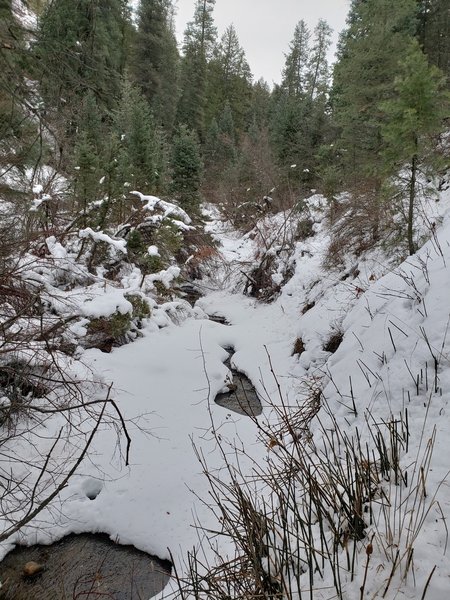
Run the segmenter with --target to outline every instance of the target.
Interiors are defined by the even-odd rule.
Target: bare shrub
[[[365,251],[371,248],[389,235],[389,230],[392,225],[392,218],[376,189],[369,185],[364,189],[355,190],[347,194],[340,196],[339,200],[334,200],[331,206],[333,212],[332,215],[331,240],[324,263],[325,268],[333,268],[343,264],[345,254],[352,254],[358,257]]]
[[[80,377],[80,370],[64,352],[61,343],[68,320],[45,312],[40,300],[39,287],[23,281],[18,263],[10,259],[4,263],[0,281],[0,332],[3,340],[0,349],[0,541],[5,540],[28,524],[36,524],[39,516],[45,509],[52,510],[52,502],[66,486],[71,477],[88,454],[94,438],[100,427],[110,427],[117,431],[117,449],[127,463],[131,441],[125,421],[109,390],[90,381],[89,371],[85,368],[85,378]],[[126,442],[121,451],[121,438]]]
[[[297,237],[297,227],[299,219],[299,215],[296,205],[291,210],[278,214],[276,219],[263,219],[256,224],[252,232],[252,237],[257,248],[254,261],[251,268],[242,273],[246,279],[243,293],[260,300],[268,302],[276,298],[284,284],[292,277],[294,269],[292,258],[295,248]]]

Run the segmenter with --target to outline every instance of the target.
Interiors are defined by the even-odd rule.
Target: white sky
[[[304,19],[312,30],[320,18],[325,19],[334,30],[334,41],[336,41],[339,31],[344,27],[350,0],[216,0],[214,15],[217,28],[220,36],[227,26],[233,23],[237,31],[240,42],[244,49],[255,80],[264,77],[268,83],[279,82],[284,62],[284,53],[287,52],[289,43],[292,39],[295,26],[300,19]],[[178,0],[176,4],[178,8],[176,23],[178,39],[182,41],[184,30],[187,22],[193,19],[195,0]]]

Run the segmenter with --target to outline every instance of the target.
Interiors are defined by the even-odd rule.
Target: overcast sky
[[[312,31],[319,18],[325,19],[334,30],[334,41],[336,41],[339,32],[344,26],[351,0],[216,0],[214,16],[220,36],[227,26],[233,23],[237,31],[240,42],[244,49],[255,80],[263,77],[268,83],[279,82],[284,62],[284,56],[292,39],[295,26],[299,20],[304,19]],[[193,16],[195,0],[177,0],[177,11],[176,24],[178,37],[181,42],[186,24]]]

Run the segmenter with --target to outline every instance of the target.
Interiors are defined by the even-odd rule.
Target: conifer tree
[[[208,63],[211,58],[216,41],[217,31],[215,27],[212,14],[216,0],[197,0],[193,19],[186,28],[183,48],[184,54],[181,64],[181,71],[180,80],[181,94],[178,105],[177,120],[180,124],[185,124],[196,131],[199,139],[203,140],[205,133],[205,115],[206,101],[207,69]]]
[[[447,86],[450,87],[450,6],[447,0],[418,0],[419,10],[419,17],[418,38],[431,63],[439,67],[447,78]]]
[[[33,61],[27,49],[26,32],[13,14],[11,0],[0,0],[0,196],[11,198],[23,195],[17,189],[13,189],[9,175],[14,170],[21,172],[28,166],[39,160],[42,138],[40,134],[38,124],[40,116],[38,111],[32,105],[32,93],[28,84],[33,67]]]
[[[218,160],[220,149],[220,132],[217,120],[215,117],[211,120],[206,136],[204,146],[205,168],[207,173],[213,170],[214,167],[218,167]],[[215,179],[214,175],[213,179]]]
[[[40,91],[46,104],[47,114],[54,123],[60,122],[61,144],[65,134],[70,144],[77,128],[83,98],[88,90],[94,94],[102,118],[107,118],[110,111],[116,107],[120,93],[121,77],[125,64],[126,21],[128,12],[126,0],[55,0],[47,5],[40,18],[35,49],[41,66],[40,83]]]
[[[302,130],[305,124],[305,101],[307,97],[308,67],[310,59],[309,48],[310,33],[303,19],[295,27],[293,39],[289,46],[289,51],[286,55],[281,84],[275,88],[273,96],[273,106],[271,124],[273,140],[279,164],[283,171],[290,176],[292,163],[303,168],[303,158],[306,152],[305,141]],[[294,172],[300,174],[300,168]]]
[[[213,119],[207,134],[206,141],[204,146],[205,166],[206,170],[205,175],[205,183],[208,189],[208,193],[214,194],[214,188],[218,188],[222,186],[226,187],[230,171],[235,165],[238,159],[238,145],[236,141],[235,125],[230,105],[227,101],[217,120]]]
[[[155,193],[157,180],[156,151],[156,127],[148,103],[138,89],[127,81],[125,81],[122,92],[121,101],[114,120],[114,127],[119,139],[118,146],[118,175],[123,185],[126,184],[133,189],[144,192],[149,190]]]
[[[251,86],[252,75],[243,49],[240,44],[235,28],[231,25],[227,28],[215,50],[213,57],[209,64],[208,75],[207,104],[207,122],[213,116],[217,118],[225,105],[229,105],[237,132],[244,130],[248,124],[249,111],[252,91]]]
[[[138,8],[137,31],[134,38],[133,57],[133,67],[134,79],[139,85],[149,103],[157,123],[163,125],[167,131],[171,130],[175,122],[177,99],[177,85],[179,61],[177,45],[172,22],[173,5],[171,0],[141,0]]]
[[[172,175],[171,192],[184,210],[191,214],[195,214],[199,212],[200,190],[203,170],[198,139],[195,132],[188,129],[186,125],[181,125],[173,141],[171,161],[171,169]]]
[[[282,75],[282,83],[274,92],[271,124],[273,141],[280,168],[284,174],[285,182],[289,188],[310,189],[316,175],[316,154],[325,137],[328,119],[327,114],[329,80],[330,76],[327,58],[327,52],[330,45],[331,29],[325,21],[320,21],[314,31],[313,46],[309,46],[311,35],[304,21],[300,21],[295,28],[293,40],[290,45]]]
[[[406,164],[406,174],[401,178],[406,187],[408,202],[407,237],[409,253],[413,254],[416,250],[413,230],[418,186],[423,184],[419,181],[420,173],[432,178],[438,164],[437,137],[443,126],[443,121],[450,111],[450,94],[445,91],[445,80],[441,71],[434,66],[429,65],[425,56],[421,51],[417,43],[412,43],[408,54],[400,66],[400,72],[395,82],[395,95],[380,106],[387,119],[382,126],[382,134],[385,145],[383,152],[387,174],[394,178]]]
[[[255,121],[259,129],[267,125],[269,121],[269,116],[271,101],[271,91],[269,86],[263,78],[260,78],[252,87],[252,93],[250,105],[250,113],[252,116],[252,125]]]
[[[321,95],[326,96],[329,91],[331,75],[327,57],[327,54],[331,45],[331,41],[332,29],[325,20],[320,19],[314,31],[314,36],[309,59],[307,79],[308,83],[307,88],[310,99],[316,98]]]
[[[73,187],[75,204],[72,208],[81,215],[80,224],[83,228],[92,224],[89,219],[89,209],[92,203],[98,199],[97,195],[99,180],[99,158],[95,148],[87,132],[83,131],[79,136],[75,144],[74,153],[74,160],[75,164],[73,178]]]
[[[77,129],[74,135],[72,164],[69,172],[73,181],[73,194],[74,204],[73,209],[82,215],[81,226],[94,225],[97,217],[89,215],[89,206],[100,198],[100,181],[104,174],[104,156],[105,146],[109,133],[108,129],[102,121],[95,96],[91,90],[80,101]]]
[[[286,54],[285,66],[282,73],[282,81],[281,85],[282,89],[286,91],[287,95],[293,97],[300,97],[306,93],[308,68],[310,60],[310,50],[309,46],[310,32],[304,20],[301,20],[295,27],[293,40],[291,41],[288,54]]]
[[[341,56],[335,67],[334,76],[333,99],[334,119],[340,130],[338,145],[347,186],[361,181],[371,179],[374,190],[380,190],[383,174],[381,155],[383,143],[381,132],[383,118],[379,111],[380,102],[388,100],[394,92],[394,81],[398,71],[398,65],[405,57],[416,29],[416,0],[398,0],[394,3],[389,0],[354,0],[350,14],[348,30],[342,35],[339,55]]]

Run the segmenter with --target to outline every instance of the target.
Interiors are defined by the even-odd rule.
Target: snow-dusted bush
[[[315,234],[316,224],[321,222],[324,217],[325,198],[319,195],[314,195],[308,199],[298,203],[290,210],[266,216],[258,221],[254,228],[246,235],[254,240],[255,250],[251,268],[245,270],[245,277],[244,292],[248,295],[266,301],[271,301],[277,297],[283,286],[292,276],[295,266],[295,262],[293,257],[297,242],[302,242]]]

